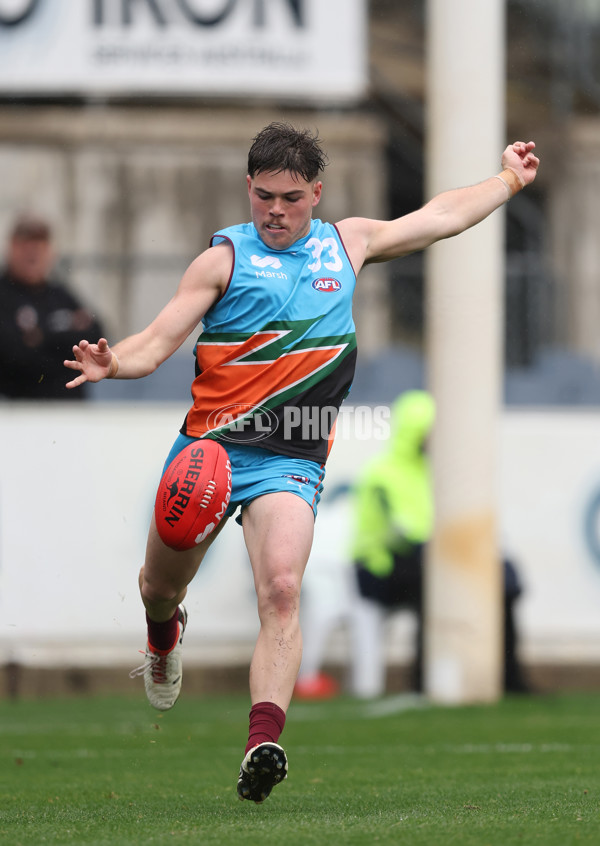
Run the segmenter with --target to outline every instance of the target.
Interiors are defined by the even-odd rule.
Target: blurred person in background
[[[168,457],[166,466],[188,445],[208,436],[223,441],[232,465],[232,490],[229,508],[216,530],[193,549],[177,552],[162,543],[154,520],[150,527],[146,555],[139,582],[147,623],[146,661],[142,669],[148,698],[159,711],[171,709],[180,694],[182,675],[182,641],[188,616],[182,602],[208,548],[238,507],[254,579],[260,625],[249,673],[251,705],[247,743],[238,778],[238,798],[261,803],[287,775],[287,755],[279,744],[300,664],[303,646],[299,618],[301,582],[310,551],[335,416],[352,383],[357,350],[351,303],[357,276],[365,264],[396,259],[476,225],[534,180],[539,162],[532,142],[517,142],[506,147],[501,160],[502,172],[472,186],[444,192],[413,213],[391,221],[354,217],[332,223],[312,217],[321,197],[326,157],[316,134],[277,121],[264,128],[254,139],[248,155],[247,185],[251,220],[215,232],[209,247],[192,262],[171,299],[148,327],[110,347],[106,338],[79,341],[65,366],[76,372],[67,387],[75,389],[87,381],[142,378],[154,372],[202,325],[196,345],[196,377],[192,384],[193,402]],[[246,409],[240,417],[245,425],[216,426],[215,415],[241,404]],[[264,431],[261,408],[266,407],[278,423]],[[326,421],[315,427],[310,420]]]
[[[0,272],[0,396],[11,399],[82,400],[86,395],[66,390],[64,383],[64,360],[84,332],[97,336],[103,333],[99,322],[63,284],[51,278],[55,258],[50,225],[42,218],[28,214],[17,217],[9,234],[4,267]]]
[[[353,487],[354,496],[352,525],[353,537],[352,551],[359,597],[354,606],[352,624],[355,628],[353,664],[353,693],[364,698],[379,696],[385,692],[385,623],[389,613],[402,608],[413,609],[417,616],[416,653],[412,675],[412,689],[422,691],[423,645],[423,564],[426,544],[432,535],[434,523],[433,494],[430,463],[426,450],[427,440],[435,420],[435,404],[430,394],[424,391],[408,391],[400,396],[392,406],[390,441],[386,448],[366,464]],[[515,566],[504,559],[504,636],[505,668],[504,689],[511,692],[527,692],[527,687],[518,662],[514,604],[522,592]]]

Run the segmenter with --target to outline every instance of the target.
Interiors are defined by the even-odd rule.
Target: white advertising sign
[[[144,614],[137,585],[156,488],[163,464],[188,406],[78,403],[46,404],[4,402],[0,406],[0,662],[14,660],[34,666],[124,663],[134,661],[145,635]],[[515,562],[525,591],[516,606],[523,659],[533,663],[598,664],[600,655],[600,413],[518,411],[503,414],[500,427],[502,462],[499,496],[503,551]],[[224,664],[249,661],[258,629],[255,592],[241,528],[231,519],[198,571],[185,600],[191,618],[186,635],[186,659],[193,664]],[[327,470],[316,530],[316,541],[304,582],[305,589],[327,585],[328,601],[342,602],[350,532],[329,497],[336,486],[352,483],[360,466],[383,447],[382,428],[368,429],[367,408],[347,406],[346,426],[339,427]],[[414,639],[404,626],[389,642],[389,658],[398,662],[410,655]]]
[[[170,94],[266,97],[275,95],[307,100],[352,99],[362,96],[366,85],[366,0],[171,0],[0,0],[0,92],[28,94]]]

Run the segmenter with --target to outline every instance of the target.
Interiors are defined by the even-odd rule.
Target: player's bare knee
[[[287,617],[296,612],[299,604],[301,581],[295,574],[288,572],[277,575],[268,581],[263,587],[258,589],[259,612],[268,613],[274,613]]]
[[[143,602],[146,604],[154,604],[166,602],[171,602],[179,596],[180,590],[175,587],[170,583],[153,581],[151,582],[146,579],[142,579],[140,590]]]

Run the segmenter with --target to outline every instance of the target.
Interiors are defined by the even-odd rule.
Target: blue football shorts
[[[254,499],[265,494],[284,491],[293,493],[306,501],[312,509],[315,516],[323,488],[323,481],[325,474],[325,467],[317,462],[280,455],[259,447],[220,442],[227,452],[232,466],[232,490],[230,503],[225,516],[231,517],[239,507],[242,511]],[[179,452],[197,439],[179,433],[168,455],[163,469],[163,473]],[[241,514],[235,519],[241,524]]]

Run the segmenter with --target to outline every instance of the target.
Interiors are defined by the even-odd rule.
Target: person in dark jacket
[[[102,327],[94,315],[62,284],[50,278],[55,257],[50,225],[43,219],[30,215],[17,217],[9,236],[5,265],[0,272],[0,396],[8,399],[81,400],[85,395],[65,389],[63,360],[70,355],[74,344],[87,332],[93,335],[102,335]]]

